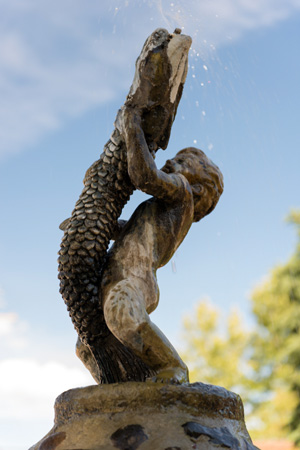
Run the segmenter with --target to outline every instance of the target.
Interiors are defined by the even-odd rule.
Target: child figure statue
[[[193,222],[197,222],[214,209],[223,190],[223,177],[218,167],[210,161],[202,151],[195,148],[187,148],[181,151],[172,159],[167,161],[162,169],[158,171],[141,126],[141,118],[137,110],[127,107],[122,111],[123,131],[127,148],[128,172],[133,186],[154,197],[140,204],[129,221],[125,223],[108,254],[100,287],[106,324],[115,337],[135,354],[155,373],[154,380],[162,382],[171,382],[180,383],[188,381],[188,369],[171,344],[159,329],[151,322],[149,315],[158,306],[159,292],[156,276],[157,269],[165,265],[172,257],[174,253],[185,237]]]

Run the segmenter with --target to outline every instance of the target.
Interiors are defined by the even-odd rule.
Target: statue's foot
[[[176,368],[170,367],[172,368],[167,368],[160,371],[153,377],[148,380],[151,381],[158,383],[177,384],[188,383],[189,381],[188,370],[187,368],[175,367]]]

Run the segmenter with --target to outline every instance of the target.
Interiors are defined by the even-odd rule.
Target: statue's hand
[[[177,384],[187,383],[189,382],[189,378],[188,371],[187,367],[183,368],[183,367],[172,367],[159,371],[155,376],[148,380],[158,383]]]
[[[128,133],[128,132],[133,126],[138,127],[142,126],[141,125],[141,113],[139,109],[130,107],[131,106],[123,105],[118,111],[114,124],[115,126],[123,137],[125,138]]]
[[[115,225],[115,226],[112,231],[111,241],[112,240],[116,240],[120,234],[125,225],[126,225],[127,222],[128,221],[119,219]]]
[[[127,146],[135,144],[132,141],[133,136],[131,132],[132,129],[138,130],[137,136],[140,132],[144,137],[144,133],[142,125],[142,113],[140,109],[136,107],[134,108],[130,106],[124,105],[118,112],[117,117],[115,123],[116,128],[118,128],[119,132],[123,136]],[[156,143],[152,142],[147,144],[148,149],[154,159],[158,147]]]

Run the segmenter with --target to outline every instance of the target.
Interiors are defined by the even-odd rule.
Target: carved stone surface
[[[53,429],[38,443],[29,450],[116,450],[188,450],[192,449],[205,450],[219,449],[248,450],[257,449],[252,443],[244,423],[243,406],[239,396],[219,387],[197,383],[179,386],[151,383],[140,383],[133,382],[106,386],[91,386],[84,388],[69,390],[58,397],[55,404],[55,423]]]
[[[186,77],[191,37],[183,35],[177,28],[173,34],[164,29],[157,29],[148,37],[137,60],[134,79],[125,103],[118,113],[115,123],[115,129],[100,158],[87,171],[84,180],[84,188],[70,218],[65,220],[60,227],[64,232],[58,259],[59,267],[60,290],[80,340],[77,345],[77,354],[99,384],[126,381],[143,381],[154,376],[160,381],[188,382],[188,369],[175,350],[160,330],[148,318],[158,305],[159,291],[156,279],[156,270],[168,262],[185,237],[193,222],[197,222],[214,209],[223,190],[223,177],[219,170],[200,149],[188,148],[182,150],[159,171],[154,161],[155,152],[160,148],[166,148]],[[126,225],[121,228],[118,219],[124,206],[135,188],[154,197],[140,205]],[[116,240],[108,254],[107,249],[111,238]]]
[[[98,367],[98,383],[104,383],[132,380],[142,381],[154,372],[144,362],[112,335],[105,322],[101,295],[99,285],[108,246],[117,226],[117,220],[135,187],[128,174],[127,159],[127,147],[124,136],[124,126],[121,107],[115,122],[115,128],[100,157],[87,171],[84,181],[84,188],[70,218],[65,220],[60,226],[64,233],[59,254],[59,269],[60,291],[67,306],[70,316],[82,342],[87,345]],[[153,154],[160,148],[165,149],[168,143],[172,126],[181,96],[187,72],[187,61],[191,38],[180,34],[180,30],[170,33],[164,29],[157,29],[147,39],[136,64],[135,76],[124,106],[138,111],[144,135],[148,148]]]
[[[31,450],[176,450],[229,448],[235,450],[254,450],[245,426],[242,402],[238,396],[221,388],[199,383],[188,385],[188,370],[175,349],[159,329],[150,320],[149,315],[158,306],[159,292],[156,276],[157,269],[168,263],[193,224],[213,211],[223,191],[223,177],[219,169],[201,150],[191,147],[181,150],[159,170],[154,159],[156,150],[166,148],[186,77],[188,53],[192,38],[180,34],[180,29],[171,34],[159,28],[148,37],[137,61],[135,76],[125,103],[117,114],[114,131],[101,156],[86,172],[83,191],[70,217],[61,224],[64,235],[59,253],[59,268],[60,290],[79,336],[76,353],[93,376],[97,383],[105,385],[70,390],[60,395],[55,402],[55,423],[53,429]],[[121,211],[134,189],[139,189],[153,197],[139,205],[128,222],[118,221]],[[116,241],[107,252],[110,239]]]

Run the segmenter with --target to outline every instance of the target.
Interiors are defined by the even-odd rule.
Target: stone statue
[[[166,148],[187,72],[187,57],[191,39],[176,30],[172,35],[163,29],[157,29],[147,40],[137,61],[135,77],[124,106],[118,112],[113,133],[98,161],[89,168],[84,179],[84,188],[71,217],[61,224],[64,234],[59,255],[59,267],[60,289],[79,337],[76,351],[99,385],[73,389],[63,393],[56,399],[54,426],[31,450],[68,450],[72,449],[107,450],[121,449],[132,450],[175,450],[229,448],[236,450],[255,450],[245,425],[242,401],[237,395],[223,388],[200,383],[188,384],[188,368],[163,334],[150,320],[149,315],[158,305],[157,269],[168,262],[187,234],[193,222],[197,222],[214,209],[223,190],[223,179],[220,171],[201,150],[190,147],[180,151],[159,170],[154,161],[156,150]],[[128,222],[118,220],[123,207],[135,188],[153,196],[138,207]],[[110,240],[115,241],[107,252]]]
[[[187,53],[192,40],[177,31],[171,36],[165,29],[155,31],[148,39],[137,61],[135,77],[125,104],[117,114],[116,128],[101,157],[87,171],[84,182],[85,187],[70,218],[60,226],[65,232],[60,252],[59,263],[61,291],[78,334],[77,354],[89,369],[98,383],[111,383],[121,381],[143,381],[151,376],[160,381],[188,382],[188,370],[173,347],[149,319],[149,315],[158,305],[158,288],[156,278],[156,270],[168,262],[184,238],[192,223],[197,221],[213,210],[223,190],[222,174],[200,149],[189,148],[181,151],[160,170],[155,167],[154,156],[157,149],[166,147],[187,71]],[[128,223],[122,228],[117,220],[123,207],[135,187],[154,197],[138,208]],[[119,234],[111,250],[106,254],[109,240]]]
[[[188,381],[187,369],[171,345],[149,320],[148,314],[155,309],[158,301],[158,289],[155,277],[156,269],[167,262],[183,239],[193,221],[198,220],[213,209],[222,191],[222,175],[200,150],[185,149],[160,172],[156,168],[153,157],[158,148],[166,148],[187,72],[187,55],[192,40],[175,29],[174,35],[162,29],[157,29],[147,40],[137,61],[135,77],[124,106],[117,115],[116,127],[101,156],[87,171],[84,181],[85,186],[72,214],[60,227],[65,231],[59,255],[59,267],[60,289],[79,337],[77,353],[91,371],[98,383],[110,383],[129,380],[142,381],[158,372],[157,378],[163,380]],[[148,204],[142,215],[143,206],[140,207],[118,238],[113,250],[107,258],[106,253],[109,242],[117,232],[119,227],[117,219],[134,188],[138,188],[158,199]],[[127,235],[134,235],[136,251],[132,253],[134,269],[130,268],[129,258],[121,270],[122,251],[129,246]],[[142,229],[144,234],[143,239],[150,240],[144,249],[144,255],[139,251],[138,236]],[[138,267],[143,274],[144,281],[138,281],[139,277],[129,277],[128,273]],[[117,321],[115,312],[116,305],[129,307]],[[166,236],[170,237],[168,246],[160,252],[156,250],[166,240]],[[157,204],[163,205],[164,219],[155,211]],[[163,225],[168,216],[170,229],[174,228],[173,237]],[[151,224],[151,235],[146,238],[145,227]],[[125,294],[124,287],[130,300],[120,299],[121,293]],[[142,262],[148,252],[147,262],[142,269]],[[114,273],[112,266],[117,264],[119,269]],[[142,301],[135,295],[139,290]]]
[[[93,356],[99,372],[98,383],[105,383],[132,380],[142,381],[152,373],[145,364],[115,338],[107,326],[104,318],[102,300],[99,296],[99,285],[108,245],[116,230],[118,217],[133,191],[134,187],[128,174],[127,161],[127,150],[122,128],[123,111],[121,109],[116,117],[115,128],[100,157],[87,171],[84,181],[85,186],[70,219],[65,220],[61,225],[64,233],[59,254],[59,268],[60,290],[80,339],[89,349]],[[125,107],[137,108],[140,112],[143,130],[148,147],[152,153],[167,147],[172,125],[182,93],[187,71],[188,52],[191,44],[191,37],[180,34],[180,29],[171,34],[165,29],[157,29],[148,38],[136,63],[136,69],[134,80],[125,103]],[[127,362],[125,372],[119,363],[120,359]]]

